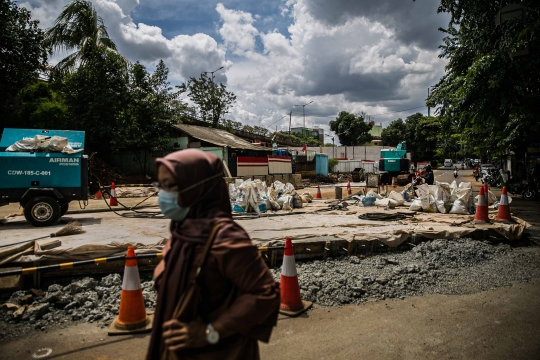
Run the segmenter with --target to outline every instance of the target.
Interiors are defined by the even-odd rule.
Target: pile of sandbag
[[[295,208],[302,208],[304,203],[308,203],[312,201],[313,197],[310,193],[298,194],[291,183],[283,183],[279,181],[275,181],[270,187],[267,187],[266,182],[259,180],[246,180],[236,179],[234,184],[229,184],[229,193],[233,212],[241,213],[244,212],[255,212],[260,213],[269,210],[284,210],[291,211]]]
[[[421,184],[417,187],[416,194],[418,198],[414,199],[409,209],[415,211],[421,211],[434,213],[467,214],[474,211],[474,204],[472,194],[472,184],[469,182],[463,182],[458,185],[455,180],[451,184],[438,182],[434,185]]]

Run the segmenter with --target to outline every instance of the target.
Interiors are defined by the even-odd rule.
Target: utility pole
[[[212,98],[212,122],[214,121],[215,115],[215,104],[214,106],[215,98],[215,90],[214,77],[214,73],[224,68],[224,66],[221,66],[221,67],[213,71],[209,72],[203,72],[206,74],[211,73],[212,89],[212,95],[211,100]]]
[[[309,103],[301,105],[293,105],[296,106],[302,106],[303,108],[303,114],[304,128],[306,128],[305,113],[305,106],[310,104],[314,102],[312,101],[309,102]]]
[[[428,105],[428,118],[430,115],[430,108]],[[429,99],[430,91],[429,86],[428,88],[428,97]]]
[[[292,109],[289,114],[290,118],[289,127],[289,137],[291,134],[291,130],[292,114]]]

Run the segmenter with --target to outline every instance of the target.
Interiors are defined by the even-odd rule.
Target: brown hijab
[[[189,282],[189,275],[196,247],[205,243],[214,225],[225,222],[213,244],[233,239],[241,240],[250,239],[243,229],[233,221],[228,191],[223,178],[223,164],[220,158],[213,154],[194,149],[188,149],[175,152],[156,160],[157,167],[164,166],[174,175],[179,189],[179,205],[190,208],[188,215],[182,222],[172,221],[170,226],[172,237],[170,248],[164,257],[165,267],[164,272],[156,282],[158,297],[148,355],[161,354],[165,349],[161,336],[163,323],[170,320],[181,295],[186,289]]]

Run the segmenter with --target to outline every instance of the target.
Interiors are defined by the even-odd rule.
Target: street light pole
[[[215,113],[214,99],[215,95],[215,94],[214,73],[224,68],[224,66],[221,66],[221,67],[213,71],[209,72],[203,72],[206,74],[210,73],[211,74],[212,88],[212,122],[214,121]]]
[[[305,113],[305,106],[310,104],[314,102],[312,101],[309,102],[309,103],[301,105],[293,105],[296,106],[302,106],[303,108],[303,114],[304,128],[306,128]]]

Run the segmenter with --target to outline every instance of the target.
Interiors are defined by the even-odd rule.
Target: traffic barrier
[[[322,199],[321,191],[320,189],[320,185],[318,185],[317,190],[316,199]]]
[[[134,248],[130,245],[127,251],[125,268],[120,299],[119,314],[114,320],[111,325],[108,334],[111,335],[126,335],[140,333],[150,332],[152,325],[152,318],[147,316],[145,306],[140,280],[137,263],[135,256]]]
[[[110,201],[109,205],[112,206],[118,206],[117,195],[116,196],[115,183],[113,182],[111,183],[110,196]]]
[[[300,291],[294,256],[294,252],[291,238],[287,236],[285,244],[282,269],[280,279],[280,292],[281,296],[280,311],[281,314],[289,316],[297,316],[306,311],[312,306],[312,302],[301,300]]]
[[[84,260],[79,261],[56,264],[16,269],[0,272],[0,277],[16,275],[28,275],[47,271],[71,269],[75,267],[87,265],[96,265],[108,263],[115,261],[137,259],[135,260],[144,259],[154,259],[152,258],[162,259],[163,255],[160,251],[160,253],[142,254],[136,255],[136,257],[131,258],[124,255]],[[281,250],[285,248],[282,246],[268,246],[264,247],[258,247],[258,251],[263,252],[275,250]]]
[[[499,222],[509,222],[511,219],[511,217],[509,205],[506,186],[503,186],[499,205],[498,210],[498,215],[496,221]]]
[[[486,197],[484,193],[484,187],[481,187],[480,189],[478,201],[474,218],[474,222],[477,223],[484,223],[489,222],[488,211],[488,207],[486,201]]]

